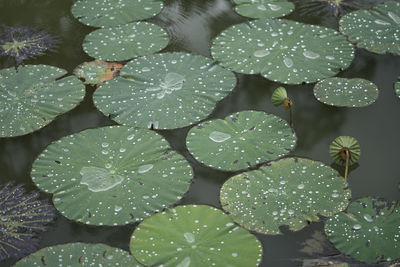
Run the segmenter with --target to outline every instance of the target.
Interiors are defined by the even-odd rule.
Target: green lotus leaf
[[[400,229],[400,209],[398,201],[390,201],[368,197],[360,199],[350,204],[346,212],[339,213],[328,219],[325,225],[325,232],[329,239],[339,251],[363,262],[375,263],[383,261],[392,261],[400,258],[400,241],[399,237]]]
[[[222,32],[213,42],[211,49],[212,55],[221,65],[237,72],[249,74],[260,74],[266,78],[274,81],[289,84],[311,83],[336,74],[341,70],[348,67],[354,56],[354,48],[344,37],[334,30],[314,25],[310,25],[283,19],[261,19],[235,25]]]
[[[285,88],[283,87],[278,87],[273,93],[271,97],[271,101],[274,106],[279,106],[283,104],[285,99],[286,97],[287,99],[287,93]]]
[[[85,38],[83,44],[83,50],[91,57],[107,61],[119,61],[131,59],[140,56],[149,55],[161,50],[168,45],[169,39],[167,32],[160,27],[154,24],[146,22],[135,22],[115,27],[98,29],[88,34]]]
[[[339,165],[344,166],[346,165],[346,155],[341,153],[344,153],[343,149],[347,149],[350,153],[349,162],[349,166],[353,165],[358,162],[361,153],[360,146],[358,142],[355,138],[348,136],[339,136],[330,144],[329,151],[331,157],[334,161],[335,163]]]
[[[84,98],[85,92],[85,87],[81,81],[74,76],[62,77],[68,72],[56,67],[45,65],[28,65],[26,66],[20,66],[17,71],[13,68],[4,69],[0,70],[0,137],[20,136],[39,129],[50,123],[55,117],[72,109]]]
[[[321,102],[328,105],[343,107],[363,107],[371,104],[375,102],[378,97],[379,93],[377,86],[373,83],[367,80],[358,78],[349,79],[343,78],[333,77],[321,81],[315,85],[314,90],[314,96]]]
[[[234,10],[241,15],[248,17],[255,18],[272,18],[281,17],[286,15],[290,13],[294,10],[294,4],[285,0],[233,0],[237,5]]]
[[[287,123],[277,116],[260,111],[242,111],[228,116],[224,119],[218,119],[205,122],[194,127],[189,131],[187,139],[187,148],[194,158],[204,164],[211,167],[224,170],[239,170],[251,167],[263,162],[274,160],[288,154],[294,147],[296,143],[296,138],[295,134]]]
[[[400,2],[389,1],[381,5],[378,5],[370,10],[362,10],[351,12],[340,19],[340,30],[343,34],[348,36],[350,41],[354,42],[360,48],[364,48],[372,52],[382,54],[389,52],[400,56]]]
[[[44,248],[22,259],[15,264],[15,267],[49,266],[68,266],[72,267],[91,266],[105,266],[109,267],[120,266],[135,266],[140,267],[141,266],[128,252],[121,249],[112,247],[102,244],[76,243],[68,243]]]
[[[82,23],[90,26],[99,27],[107,27],[120,25],[139,20],[141,20],[152,17],[161,11],[163,7],[163,1],[161,0],[102,0],[78,0],[73,4],[71,11],[74,17],[78,19]]]
[[[218,66],[211,60],[202,56],[183,53],[166,53],[137,58],[127,63],[120,71],[120,76],[100,86],[94,93],[94,101],[96,105],[104,114],[109,115],[116,121],[122,124],[143,127],[161,129],[171,129],[187,126],[207,117],[217,102],[229,94],[236,84],[236,78],[233,73]]]
[[[147,130],[140,130],[123,126],[112,126],[95,129],[91,129],[65,137],[60,140],[49,145],[38,157],[33,164],[31,175],[33,180],[38,187],[47,192],[53,194],[53,202],[56,208],[67,218],[87,224],[98,225],[120,225],[139,221],[148,216],[169,206],[179,200],[188,191],[193,172],[187,161],[180,155],[170,149],[167,141],[154,132]]]
[[[290,230],[296,231],[305,227],[310,222],[319,221],[318,215],[331,216],[343,210],[347,207],[351,193],[345,180],[334,169],[319,162],[298,158],[287,158],[272,162],[269,166],[262,167],[258,170],[246,172],[235,176],[226,181],[221,189],[220,198],[222,206],[237,223],[247,229],[265,234],[281,234],[279,227],[288,225]]]
[[[90,62],[85,62],[76,67],[73,72],[78,77],[85,80],[84,81],[85,84],[100,85],[104,82],[118,76],[119,71],[123,66],[122,64],[115,62],[107,62],[100,60],[95,60]]]
[[[259,266],[262,256],[262,247],[260,241],[254,236],[247,231],[235,225],[229,217],[220,210],[207,205],[187,205],[177,207],[152,216],[144,220],[135,230],[131,238],[130,247],[132,253],[138,261],[148,266],[239,266]]]
[[[398,97],[400,97],[400,75],[398,79],[398,80],[395,84],[394,86],[395,92]]]

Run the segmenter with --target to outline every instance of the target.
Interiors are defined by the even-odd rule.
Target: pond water
[[[294,128],[298,137],[297,147],[290,155],[305,157],[321,161],[328,165],[332,164],[328,151],[328,147],[332,140],[341,135],[349,135],[358,139],[361,147],[361,157],[357,166],[350,168],[348,181],[354,199],[369,196],[383,197],[389,200],[400,200],[399,186],[400,176],[398,158],[400,123],[397,117],[400,112],[400,99],[394,95],[393,85],[400,73],[400,57],[389,55],[377,55],[362,49],[357,49],[355,59],[347,70],[339,73],[338,77],[358,77],[367,79],[375,83],[380,89],[380,94],[376,103],[367,107],[356,109],[330,107],[319,102],[314,98],[312,90],[314,85],[285,86],[294,102]],[[56,1],[52,0],[16,0],[10,1],[0,0],[0,23],[11,26],[22,25],[29,25],[45,30],[59,38],[61,42],[57,53],[52,53],[26,62],[26,64],[47,64],[66,69],[71,73],[75,66],[92,59],[83,52],[81,45],[84,37],[95,29],[83,25],[73,18],[69,11],[73,0]],[[11,181],[24,185],[29,190],[36,189],[30,177],[31,164],[40,152],[52,142],[64,136],[86,129],[115,124],[94,107],[92,99],[94,88],[87,87],[86,97],[82,103],[73,110],[60,116],[49,125],[33,133],[21,137],[0,139],[0,178],[1,184]],[[167,30],[171,38],[170,45],[162,51],[183,51],[210,56],[210,46],[212,39],[229,26],[249,20],[236,14],[233,10],[233,4],[228,0],[166,0],[164,10],[157,16],[149,20],[161,26]],[[219,103],[214,110],[210,110],[210,118],[222,118],[234,112],[250,109],[261,110],[288,119],[288,113],[281,108],[274,107],[270,101],[271,93],[280,85],[257,75],[249,75],[237,74],[238,83],[233,92]],[[96,227],[79,224],[58,215],[55,221],[41,236],[41,247],[70,242],[100,242],[128,250],[130,236],[136,225],[130,225],[119,227]],[[195,175],[189,191],[178,204],[208,204],[220,208],[219,197],[220,186],[234,173],[217,171],[200,165],[189,154],[185,146],[185,139],[190,126],[182,129],[159,132],[171,143],[172,147],[185,156],[193,167]],[[305,242],[323,230],[323,223],[313,223],[299,232],[284,231],[280,236],[256,235],[263,243],[264,253],[262,266],[298,266],[301,259],[311,256],[302,251]],[[313,17],[303,16],[295,12],[286,18],[303,22],[317,24],[337,29],[337,19],[329,16]],[[4,57],[0,57],[0,69],[14,66],[14,62]],[[331,254],[339,253],[327,245],[322,253]],[[10,260],[0,264],[7,266],[14,262]],[[342,174],[344,169],[338,169]]]

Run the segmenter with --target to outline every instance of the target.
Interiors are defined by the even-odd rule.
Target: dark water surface
[[[355,59],[349,69],[337,74],[341,77],[361,77],[373,82],[380,88],[380,96],[376,103],[365,108],[353,109],[329,107],[319,102],[314,98],[312,90],[313,85],[286,86],[288,93],[294,101],[294,128],[298,137],[297,148],[290,154],[319,160],[329,165],[333,162],[328,153],[329,143],[339,135],[349,135],[357,138],[361,146],[362,153],[359,165],[349,171],[349,184],[354,199],[369,196],[383,197],[389,200],[400,200],[399,186],[400,176],[399,160],[400,136],[400,99],[394,95],[393,85],[400,73],[400,56],[376,55],[362,49],[357,49]],[[52,53],[27,62],[25,64],[47,64],[66,69],[71,73],[75,67],[85,61],[92,60],[82,50],[81,46],[84,36],[95,29],[83,25],[73,18],[69,11],[74,0],[0,0],[0,24],[5,24],[9,26],[28,25],[39,28],[59,37],[61,42],[57,53]],[[85,129],[114,124],[94,107],[92,100],[93,88],[87,86],[87,93],[83,102],[73,110],[59,117],[49,125],[38,131],[21,137],[11,138],[0,138],[0,185],[10,181],[24,184],[28,190],[36,189],[29,176],[32,163],[48,144],[62,137]],[[228,0],[166,0],[164,11],[150,20],[166,29],[171,37],[170,45],[163,51],[184,51],[209,56],[211,40],[229,26],[249,20],[236,14],[233,10],[233,4]],[[93,227],[70,221],[58,214],[54,223],[50,225],[49,230],[41,235],[41,247],[70,242],[100,242],[128,250],[130,236],[136,225],[130,225],[119,227]],[[267,80],[258,75],[249,75],[237,74],[238,84],[231,94],[220,102],[211,114],[209,118],[222,118],[231,113],[248,109],[262,110],[288,119],[288,114],[281,108],[276,108],[269,102],[272,91],[280,85]],[[190,190],[179,204],[207,204],[219,207],[219,190],[224,181],[234,174],[214,170],[200,165],[189,154],[185,146],[185,138],[190,126],[182,129],[159,132],[170,141],[173,148],[184,154],[194,168],[195,174]],[[262,266],[298,266],[301,258],[311,257],[301,250],[304,246],[304,242],[323,230],[323,223],[313,223],[299,232],[286,232],[281,236],[256,235],[263,242],[264,252]],[[303,17],[295,13],[286,18],[309,23],[319,24],[337,29],[337,19],[330,17]],[[4,57],[0,57],[0,69],[14,66],[14,62]],[[325,254],[339,253],[331,248],[325,239]],[[15,261],[0,262],[6,267]]]

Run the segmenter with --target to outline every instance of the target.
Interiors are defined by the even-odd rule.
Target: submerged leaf
[[[97,60],[89,62],[85,62],[76,67],[73,72],[76,76],[84,80],[84,84],[100,85],[104,82],[110,80],[115,77],[119,75],[119,71],[123,66],[122,64],[115,62],[107,62],[100,60]]]
[[[290,13],[294,10],[294,4],[286,0],[233,0],[237,5],[234,10],[241,15],[248,17],[255,18],[272,18],[281,17],[286,15]]]

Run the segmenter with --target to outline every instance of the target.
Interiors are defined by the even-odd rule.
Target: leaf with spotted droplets
[[[307,226],[309,222],[319,221],[318,215],[331,216],[347,208],[351,194],[347,182],[334,169],[321,163],[307,159],[295,158],[286,158],[274,162],[257,170],[247,172],[234,176],[224,183],[221,189],[220,198],[222,206],[237,223],[247,229],[265,234],[281,234],[279,227],[288,225],[290,230],[297,231]]]
[[[361,10],[349,13],[340,19],[340,30],[344,35],[348,36],[350,41],[354,42],[360,48],[364,48],[372,52],[382,54],[389,52],[400,56],[400,2],[389,1],[385,3],[377,6],[370,10]]]
[[[289,153],[294,147],[296,143],[296,137],[294,132],[286,122],[277,116],[260,111],[243,111],[229,115],[224,119],[218,119],[204,122],[194,127],[189,131],[186,143],[189,151],[195,159],[208,166],[223,170],[237,170],[246,169],[254,166],[260,163],[277,159]]]
[[[329,239],[338,250],[356,259],[364,262],[375,263],[383,261],[392,261],[400,258],[400,209],[398,201],[389,201],[379,198],[377,199],[369,197],[357,200],[351,203],[346,212],[339,213],[328,219],[325,225],[325,232]]]
[[[399,75],[398,80],[394,85],[395,94],[400,98],[400,77]]]
[[[165,129],[172,129],[187,126],[207,117],[217,102],[229,94],[236,84],[236,78],[233,73],[222,68],[206,57],[184,53],[164,53],[138,58],[127,63],[120,71],[120,76],[100,86],[94,93],[94,104],[106,115],[110,115],[118,123],[146,128]]]
[[[87,224],[98,225],[121,225],[136,222],[175,203],[188,191],[192,175],[192,170],[187,161],[179,154],[171,150],[166,140],[154,132],[147,130],[140,130],[123,126],[113,126],[95,129],[91,129],[65,137],[47,147],[39,156],[33,164],[31,175],[34,182],[38,187],[47,192],[53,194],[53,202],[56,208],[67,218]]]
[[[63,77],[68,73],[64,70],[56,67],[45,65],[27,65],[19,67],[18,72],[13,68],[4,69],[0,70],[0,137],[20,136],[37,130],[49,124],[55,117],[72,109],[84,98],[85,92],[85,87],[81,81],[74,76]]]
[[[137,262],[136,259],[127,252],[121,249],[108,246],[104,244],[74,243],[66,243],[68,244],[63,244],[44,248],[22,259],[15,264],[15,267],[49,266],[51,267],[58,266],[69,266],[73,267],[90,266],[102,266],[106,267],[125,266],[139,267],[143,266]]]
[[[168,45],[169,39],[167,32],[160,27],[154,24],[146,22],[134,22],[127,24],[110,28],[104,28],[93,31],[86,36],[83,42],[83,49],[89,56],[106,61],[119,61],[131,59],[140,56],[149,55],[159,51],[166,47]]]
[[[78,0],[73,4],[71,11],[74,17],[78,19],[80,22],[89,26],[100,27],[106,27],[127,24],[127,23],[152,17],[161,11],[163,7],[163,0]]]
[[[152,216],[144,220],[135,230],[131,238],[130,245],[130,250],[137,260],[147,266],[214,266],[259,266],[262,256],[262,247],[260,241],[253,235],[234,224],[230,218],[220,210],[206,205],[186,205],[173,208]]]
[[[110,80],[115,77],[119,75],[119,71],[123,65],[119,63],[115,62],[107,62],[100,60],[93,60],[95,61],[85,62],[76,67],[73,72],[78,77],[84,79],[84,84],[100,85],[104,82]]]
[[[261,19],[235,25],[222,32],[214,41],[211,50],[213,58],[223,66],[237,72],[249,74],[260,74],[267,79],[288,84],[312,83],[327,77],[333,76],[349,66],[354,56],[354,47],[340,34],[334,30],[320,26],[303,24],[298,22],[281,19]]]
[[[314,88],[314,96],[321,102],[328,105],[343,107],[363,107],[369,105],[373,103],[377,100],[379,93],[377,86],[373,83],[367,80],[358,78],[349,79],[336,77],[328,78],[317,83]]]
[[[236,12],[243,16],[254,18],[272,18],[281,17],[286,15],[290,13],[294,10],[294,4],[286,0],[232,0],[238,5],[234,8]]]

